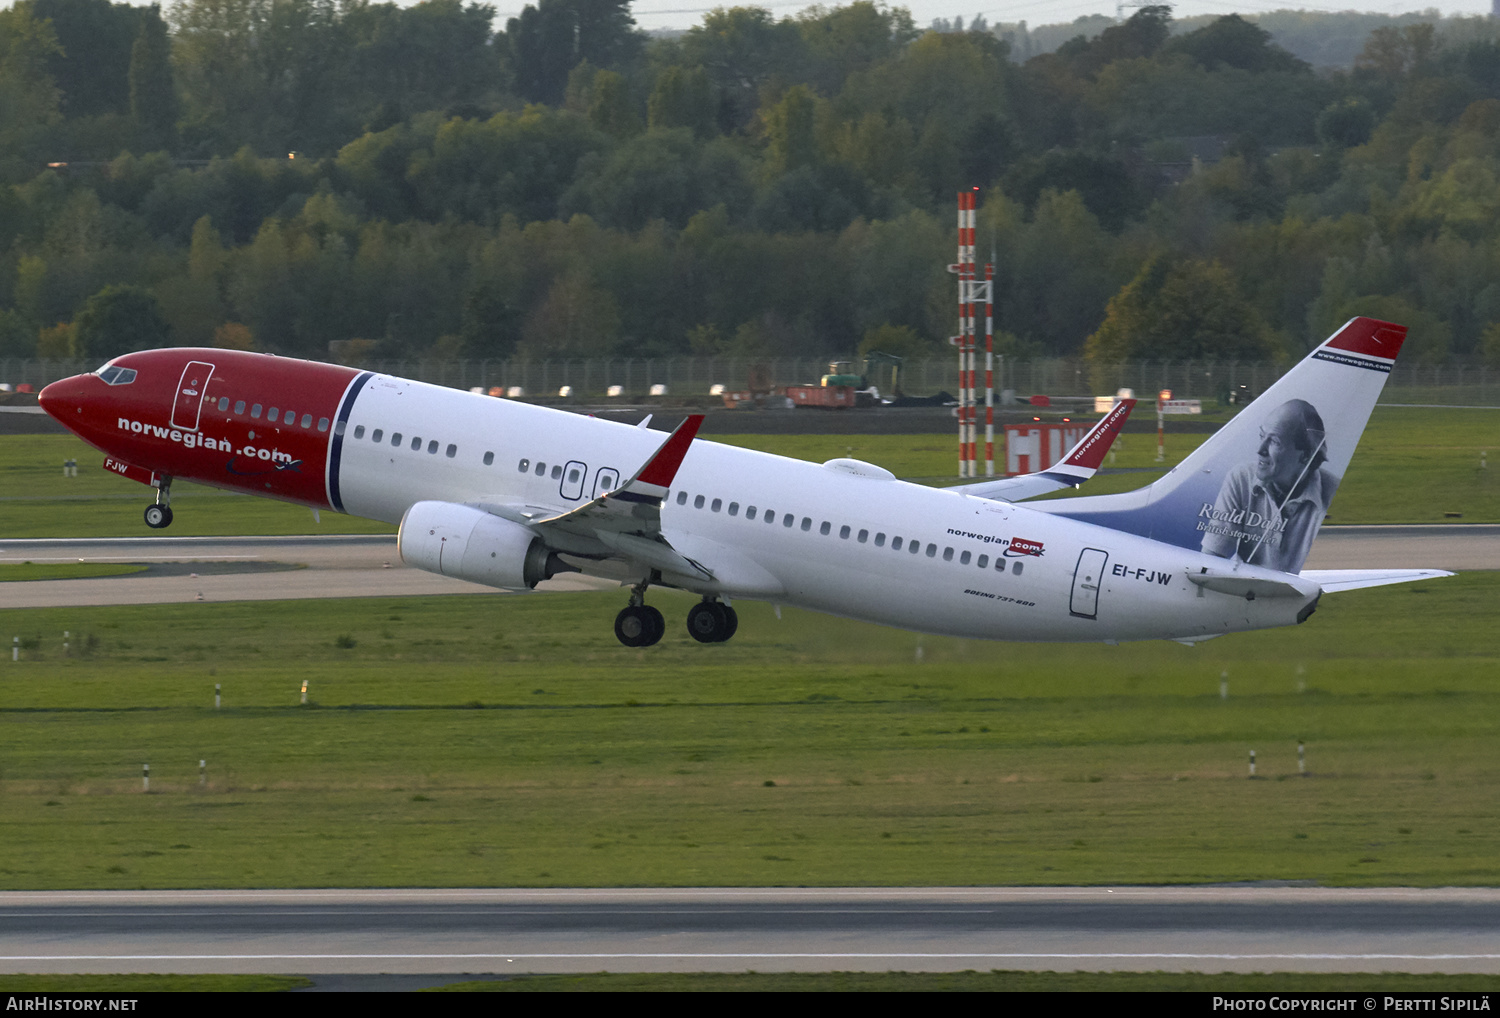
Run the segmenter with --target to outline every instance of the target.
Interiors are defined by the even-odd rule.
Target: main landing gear
[[[153,529],[163,529],[169,526],[173,520],[173,514],[170,504],[170,490],[171,478],[163,478],[158,490],[156,502],[152,505],[147,507],[144,512],[144,520],[147,526]]]
[[[737,630],[738,623],[737,614],[732,607],[714,600],[705,599],[691,609],[687,617],[687,628],[690,635],[696,640],[702,643],[715,643],[728,641]]]
[[[626,608],[622,609],[615,620],[615,634],[621,643],[629,647],[651,646],[659,642],[665,632],[665,621],[660,611],[644,603],[644,595],[650,581],[643,581],[632,588],[630,601]]]
[[[644,595],[650,581],[644,581],[632,588],[630,602],[617,616],[615,623],[615,634],[621,643],[630,647],[644,647],[659,643],[665,632],[665,621],[660,611],[644,603]],[[737,614],[732,607],[710,598],[706,598],[690,610],[687,617],[687,628],[690,635],[700,643],[714,643],[727,641],[735,634],[738,624]]]

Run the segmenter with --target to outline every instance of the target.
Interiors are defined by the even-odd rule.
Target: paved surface
[[[1500,972],[1500,890],[1496,889],[1118,888],[317,891],[0,893],[0,972],[497,973],[619,971],[943,971],[993,968],[1059,970]]]
[[[177,564],[171,575],[0,583],[0,608],[375,596],[408,596],[453,593],[499,593],[489,588],[408,568],[398,558],[392,536],[183,538],[155,536],[117,539],[0,541],[0,562],[132,562]],[[1500,569],[1500,526],[1488,525],[1325,528],[1315,544],[1307,568],[1388,568]],[[610,589],[618,584],[572,573],[541,584],[543,590]],[[293,568],[276,571],[249,571],[250,564],[280,563]],[[191,563],[213,566],[194,572]],[[235,563],[246,564],[246,571],[234,571]]]

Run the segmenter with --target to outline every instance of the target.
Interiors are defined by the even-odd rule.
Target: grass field
[[[607,593],[25,610],[0,613],[0,634],[28,642],[21,663],[0,662],[0,888],[423,886],[1145,884],[1290,878],[1332,885],[1491,885],[1500,880],[1500,650],[1492,631],[1500,574],[1472,573],[1441,581],[1331,595],[1307,625],[1198,645],[1050,646],[934,638],[748,603],[734,643],[698,646],[679,627],[687,598],[657,597],[673,624],[659,648],[623,651],[609,629],[621,598]],[[65,628],[87,655],[63,658]],[[1309,777],[1298,777],[1297,740],[1305,740]],[[1258,779],[1246,780],[1249,750],[1258,751]],[[142,794],[141,764],[151,763],[151,794]]]
[[[1480,451],[1500,451],[1500,410],[1377,408],[1331,510],[1332,523],[1438,523],[1454,512],[1465,522],[1500,522],[1500,461],[1492,469],[1480,470]],[[0,534],[9,537],[139,536],[148,534],[140,512],[155,497],[151,489],[98,468],[103,456],[71,436],[8,436],[0,443]],[[237,534],[388,533],[395,529],[384,524],[326,512],[317,523],[308,509],[179,482],[173,486],[173,536],[217,536]],[[845,455],[870,460],[904,478],[952,484],[956,445],[951,435],[733,435],[708,437],[714,441],[818,461]],[[1155,435],[1131,434],[1117,440],[1113,468],[1130,472],[1102,475],[1088,484],[1088,493],[1122,492],[1145,484],[1158,475]],[[1167,440],[1167,467],[1181,461],[1205,436],[1172,434]],[[80,462],[78,478],[63,478],[60,464],[71,456]]]

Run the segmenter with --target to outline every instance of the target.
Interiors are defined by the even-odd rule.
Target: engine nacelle
[[[437,501],[421,501],[408,508],[398,531],[398,550],[402,560],[413,567],[502,589],[526,590],[562,571],[574,571],[551,553],[542,540],[526,527],[478,509],[459,504]]]

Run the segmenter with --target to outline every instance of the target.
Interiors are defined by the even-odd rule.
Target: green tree
[[[716,99],[706,71],[701,67],[686,68],[672,64],[659,75],[648,101],[648,125],[653,130],[668,130],[676,128],[689,128],[698,138],[707,138],[714,133],[716,125]]]
[[[75,355],[101,361],[134,351],[170,345],[170,329],[154,296],[147,290],[139,286],[115,284],[104,288],[87,299],[74,322]]]
[[[641,132],[641,123],[624,78],[619,73],[608,70],[600,70],[594,75],[587,112],[590,121],[598,130],[618,139],[628,138]]]
[[[704,16],[701,23],[688,31],[681,41],[684,65],[702,67],[709,76],[720,99],[718,120],[721,131],[728,133],[744,129],[749,125],[760,102],[762,88],[776,77],[786,78],[801,64],[804,44],[796,25],[790,21],[776,22],[768,10],[754,7],[717,8]]]
[[[28,6],[18,5],[8,10],[0,10],[0,169],[8,170],[7,177],[19,177],[19,167],[5,166],[9,161],[23,159],[40,139],[42,131],[60,119],[60,94],[49,68],[49,61],[62,53],[50,23],[35,17]]]
[[[1261,317],[1240,292],[1226,269],[1218,262],[1157,256],[1147,261],[1135,278],[1110,300],[1104,322],[1085,344],[1085,355],[1099,371],[1125,360],[1267,359],[1276,351],[1272,338]]]
[[[178,108],[170,60],[170,43],[165,22],[161,19],[158,6],[152,5],[139,19],[139,27],[132,49],[128,75],[130,110],[143,146],[147,151],[169,150],[175,145]]]
[[[599,68],[612,69],[630,62],[642,48],[642,38],[629,11],[629,0],[539,0],[535,6],[527,5],[519,16],[508,21],[505,35],[517,92],[528,101],[558,105],[562,101],[569,71],[584,59]]]
[[[819,161],[817,124],[818,116],[818,101],[814,93],[805,86],[797,85],[787,90],[780,100],[763,111],[762,116],[767,142],[767,171],[773,177],[778,177],[798,168],[815,165]]]

